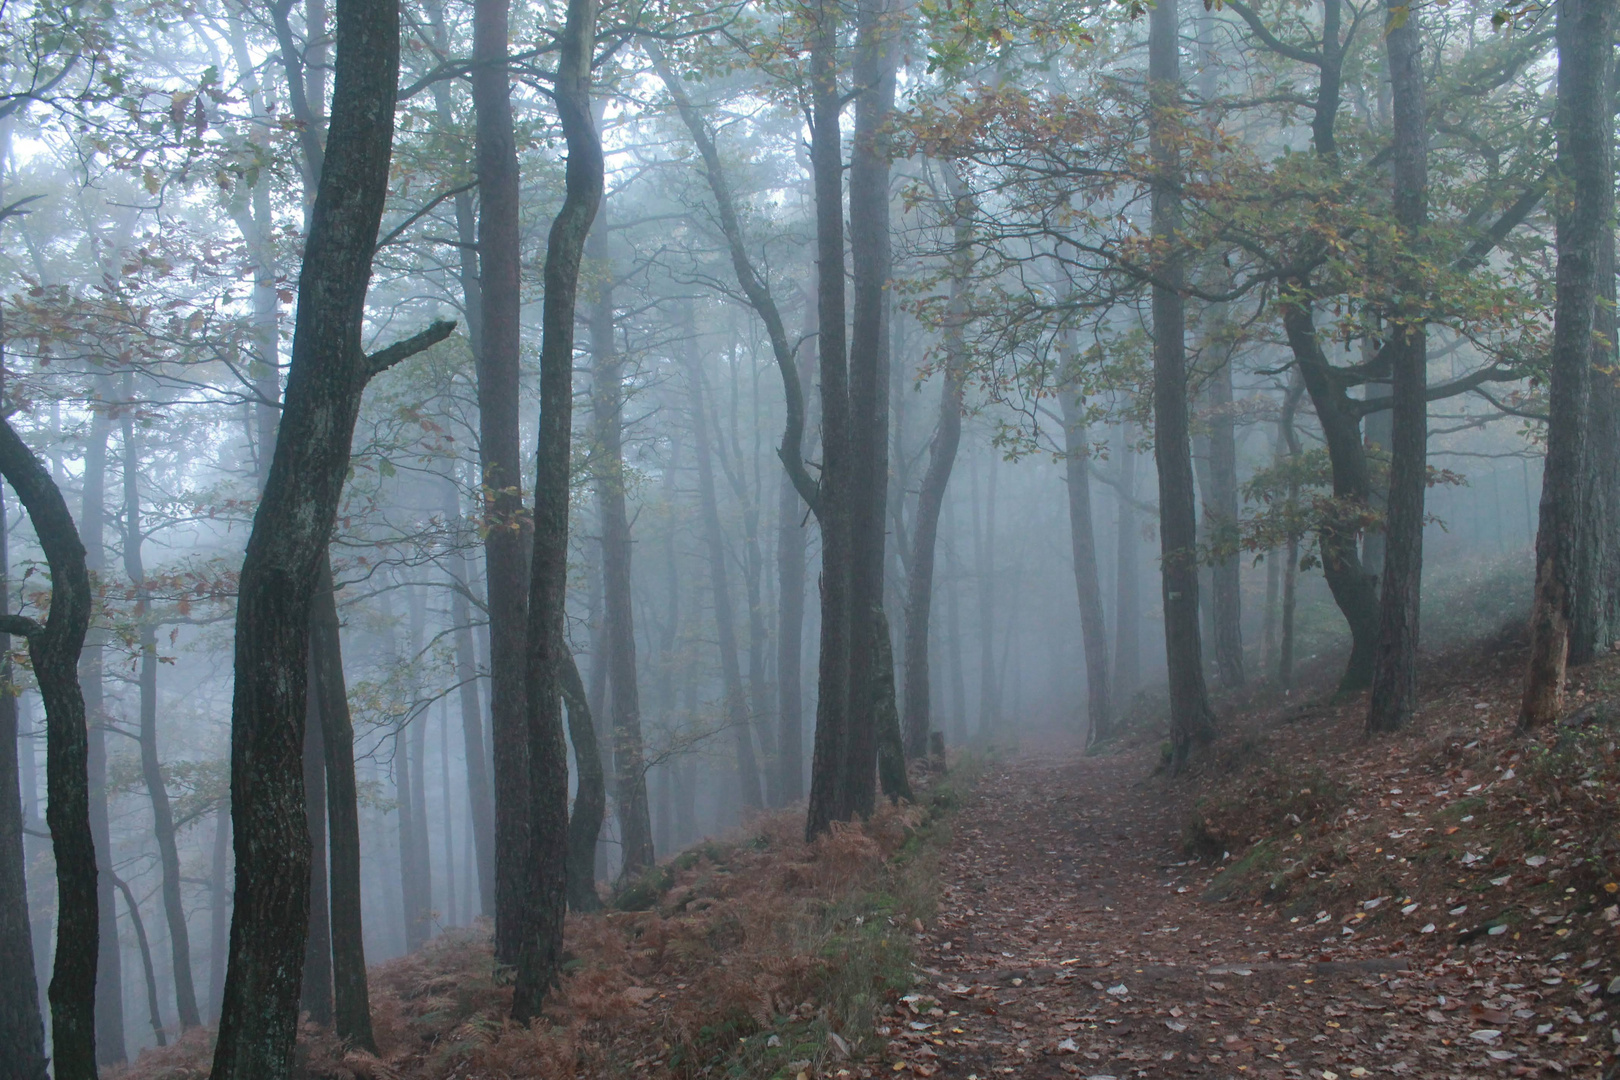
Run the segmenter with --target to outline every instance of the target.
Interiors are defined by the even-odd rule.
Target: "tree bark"
[[[47,1062],[25,869],[24,814],[18,784],[21,768],[35,769],[31,753],[28,761],[20,763],[17,697],[13,682],[10,633],[0,632],[0,1053],[18,1080],[46,1080]],[[10,611],[8,534],[3,491],[0,491],[0,612]]]
[[[1174,768],[1179,769],[1194,746],[1212,740],[1215,729],[1204,680],[1198,598],[1199,592],[1195,501],[1189,437],[1188,380],[1185,344],[1184,259],[1179,240],[1181,167],[1173,128],[1180,105],[1179,22],[1176,0],[1160,0],[1150,15],[1149,88],[1152,112],[1150,137],[1155,176],[1152,183],[1152,234],[1161,251],[1152,296],[1155,450],[1160,492],[1161,575],[1170,699],[1170,729]]]
[[[1531,647],[1519,719],[1522,729],[1555,723],[1562,705],[1572,625],[1578,610],[1579,571],[1588,546],[1597,543],[1582,510],[1592,455],[1613,453],[1613,447],[1590,447],[1593,336],[1598,298],[1603,294],[1597,275],[1603,260],[1602,232],[1612,228],[1613,139],[1610,88],[1612,65],[1613,4],[1608,0],[1564,0],[1558,7],[1557,35],[1559,50],[1556,169],[1568,183],[1568,193],[1556,206],[1556,301],[1550,371],[1546,455],[1536,543],[1537,577],[1531,620]]]
[[[1060,391],[1066,455],[1066,482],[1074,569],[1081,620],[1088,695],[1088,744],[1109,737],[1113,731],[1113,709],[1109,681],[1109,656],[1104,609],[1098,571],[1089,474],[1090,451],[1084,405],[1072,384]]]
[[[45,706],[47,731],[47,818],[55,856],[58,896],[57,942],[48,994],[52,1021],[52,1074],[59,1080],[96,1080],[96,1015],[99,921],[98,868],[91,826],[86,709],[78,678],[78,667],[93,604],[84,547],[62,495],[49,474],[4,419],[0,419],[0,470],[27,511],[51,570],[52,602],[43,627],[7,614],[0,629],[27,635],[31,662]]]
[[[1384,39],[1390,74],[1393,112],[1392,171],[1394,216],[1401,233],[1401,249],[1395,253],[1394,295],[1388,320],[1393,406],[1391,461],[1377,652],[1366,725],[1369,732],[1398,730],[1409,722],[1416,704],[1424,513],[1427,482],[1427,359],[1421,247],[1427,223],[1427,143],[1425,95],[1417,10],[1409,5],[1385,4],[1391,20]]]
[[[1128,421],[1121,425],[1118,467],[1115,578],[1115,631],[1112,691],[1116,707],[1122,711],[1137,691],[1140,675],[1140,604],[1139,595],[1140,575],[1138,558],[1141,540],[1132,501],[1135,497],[1136,453],[1133,447],[1134,426]]]
[[[476,164],[479,181],[478,256],[479,343],[476,351],[489,631],[491,737],[494,751],[495,958],[500,964],[516,964],[523,939],[529,867],[530,772],[525,673],[528,578],[519,420],[521,327],[519,174],[512,117],[509,68],[509,0],[475,0],[472,87],[475,116]]]
[[[906,756],[911,759],[925,757],[933,724],[929,646],[938,532],[946,493],[960,444],[966,356],[963,329],[967,305],[968,274],[971,270],[973,201],[953,162],[940,164],[952,198],[953,237],[950,292],[943,338],[944,356],[938,417],[913,521],[912,549],[906,581],[904,707],[903,733]]]
[[[306,797],[306,817],[312,855],[310,877],[309,925],[305,941],[305,960],[299,1007],[315,1023],[323,1026],[332,1025],[334,1018],[332,955],[333,951],[328,850],[328,822],[329,816],[325,770],[324,724],[320,708],[318,678],[315,674],[312,631],[309,676],[306,689],[306,723],[303,750],[303,772]]]
[[[593,365],[592,369],[595,484],[601,532],[607,666],[611,685],[614,788],[622,854],[622,875],[634,877],[655,860],[647,795],[632,595],[632,535],[626,504],[623,450],[623,362],[614,342],[614,304],[605,215],[598,217],[588,241],[588,250],[604,279],[591,305],[589,319]]]
[[[597,13],[596,0],[568,0],[564,29],[558,39],[558,67],[553,90],[567,147],[564,202],[552,224],[545,258],[540,371],[541,396],[525,671],[530,780],[527,917],[514,990],[513,1019],[523,1024],[538,1016],[545,993],[556,982],[561,963],[567,865],[568,783],[560,685],[568,652],[565,629],[574,335],[579,269],[585,243],[603,191],[605,163],[589,99]]]
[[[329,834],[329,879],[334,1031],[349,1045],[375,1053],[364,948],[359,817],[354,754],[354,735],[344,679],[340,626],[330,559],[319,564],[310,629],[311,670],[320,715]]]
[[[167,1038],[162,1018],[156,976],[149,941],[137,901],[127,883],[115,876],[113,882],[118,891],[122,893],[137,941],[138,954],[141,958],[149,1013],[149,1023],[153,1031],[156,1045],[161,1048],[167,1046]]]
[[[301,268],[292,355],[276,449],[247,547],[239,582],[232,717],[232,794],[236,879],[229,965],[212,1075],[217,1080],[278,1080],[291,1074],[308,909],[309,845],[302,766],[310,611],[350,459],[350,445],[362,392],[371,375],[449,335],[452,325],[442,324],[370,357],[360,345],[365,298],[388,182],[398,70],[399,11],[392,0],[338,0],[332,121]]]
[[[907,772],[907,756],[903,742],[895,689],[894,657],[891,631],[883,606],[877,603],[872,609],[875,625],[873,637],[875,647],[874,684],[871,690],[878,746],[877,757],[879,783],[882,794],[892,802],[912,801],[914,797]]]
[[[1238,540],[1239,494],[1230,346],[1219,339],[1208,344],[1223,353],[1207,387],[1208,414],[1209,482],[1203,509],[1208,546],[1218,552],[1211,565],[1213,640],[1217,668],[1223,687],[1238,688],[1245,684],[1244,650],[1241,625],[1241,565]]]
[[[568,825],[568,859],[567,904],[574,911],[587,912],[599,910],[602,905],[596,889],[595,863],[598,843],[606,813],[607,794],[600,751],[596,743],[596,730],[585,687],[572,653],[565,658],[562,691],[567,708],[568,731],[580,773]]]
[[[182,1031],[202,1024],[195,991],[173,814],[161,766],[157,739],[158,665],[156,625],[151,621],[150,596],[144,573],[139,493],[140,458],[135,428],[132,377],[125,375],[125,402],[121,417],[123,444],[124,534],[123,555],[126,573],[136,591],[136,620],[140,656],[138,672],[140,725],[139,742],[142,773],[152,807],[154,835],[158,847],[164,911],[170,942],[177,1010]]]
[[[495,839],[494,808],[482,719],[483,715],[469,597],[473,587],[473,567],[466,551],[471,542],[455,485],[447,479],[445,486],[445,513],[456,522],[457,549],[452,562],[451,619],[455,629],[456,668],[466,764],[471,831],[476,858],[479,910],[492,918],[495,911]]]

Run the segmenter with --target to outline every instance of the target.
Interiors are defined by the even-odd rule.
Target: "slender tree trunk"
[[[570,653],[564,660],[562,693],[567,706],[568,730],[580,772],[568,828],[568,864],[567,903],[572,910],[584,912],[599,910],[602,905],[596,889],[595,865],[599,839],[606,814],[607,793],[600,751],[596,744],[596,730],[588,702],[588,696],[574,657]]]
[[[300,1007],[315,1024],[331,1025],[334,1018],[332,963],[333,948],[327,850],[328,821],[329,817],[325,771],[324,727],[320,707],[318,680],[314,673],[316,660],[311,652],[309,674],[306,690],[306,722],[303,752],[303,772],[306,797],[306,815],[312,855],[310,877],[309,926],[305,941],[303,982],[300,997]]]
[[[431,836],[428,820],[425,777],[426,739],[428,716],[425,708],[416,714],[408,729],[412,825],[411,830],[412,902],[417,914],[416,934],[421,945],[433,938],[434,912],[432,895]],[[420,586],[413,582],[407,590],[410,645],[409,664],[416,665],[424,653],[426,622],[425,600]],[[424,697],[419,678],[413,680],[414,698],[419,701]]]
[[[588,252],[604,277],[590,308],[589,323],[593,361],[593,415],[596,467],[595,485],[601,532],[607,670],[612,684],[612,734],[616,808],[619,824],[624,877],[634,877],[655,860],[647,796],[632,598],[632,537],[626,502],[623,450],[623,362],[614,342],[613,268],[607,248],[607,221],[599,215],[588,241]]]
[[[881,646],[874,638],[887,621],[872,610],[883,605],[887,498],[890,345],[888,287],[891,270],[889,125],[894,106],[896,52],[887,0],[861,0],[858,6],[853,75],[857,89],[849,178],[850,248],[852,275],[852,318],[849,342],[850,554],[849,675],[840,818],[868,817],[875,807],[880,705],[873,693],[884,685],[877,670]]]
[[[449,717],[445,699],[441,698],[439,706],[440,741],[439,748],[441,789],[443,793],[443,820],[440,824],[444,857],[444,888],[446,903],[444,924],[448,929],[460,926],[455,865],[455,819],[450,768]]]
[[[513,1018],[523,1024],[537,1016],[546,991],[556,982],[561,962],[567,864],[568,776],[560,686],[568,653],[565,630],[574,334],[579,268],[584,246],[604,188],[604,161],[589,100],[597,11],[596,0],[568,0],[565,26],[559,38],[554,94],[567,147],[564,201],[550,229],[545,262],[540,371],[541,394],[525,678],[530,756],[530,835],[527,897],[531,913],[525,924],[514,991]]]
[[[1103,604],[1098,570],[1090,491],[1090,447],[1083,403],[1072,385],[1059,394],[1064,422],[1067,490],[1073,560],[1081,619],[1088,694],[1088,743],[1109,737],[1113,728],[1113,709],[1109,681],[1109,653]],[[1071,366],[1075,360],[1072,354],[1068,359]]]
[[[140,654],[138,673],[140,722],[139,743],[143,778],[152,807],[154,834],[158,846],[164,910],[169,933],[177,1009],[182,1030],[202,1024],[193,980],[188,929],[183,904],[181,873],[173,815],[161,767],[157,736],[158,688],[158,661],[156,627],[151,621],[150,598],[145,579],[139,493],[140,457],[135,427],[132,377],[125,375],[125,405],[121,418],[124,453],[123,472],[125,537],[123,555],[126,573],[136,592],[137,635]]]
[[[1185,344],[1185,303],[1180,291],[1185,274],[1179,238],[1181,166],[1173,130],[1180,105],[1179,20],[1176,0],[1159,0],[1150,17],[1149,63],[1153,156],[1152,221],[1154,241],[1163,248],[1152,293],[1155,455],[1159,478],[1162,589],[1170,699],[1170,727],[1174,767],[1179,769],[1194,746],[1213,739],[1214,724],[1205,686],[1199,623],[1199,592],[1195,500],[1189,440],[1188,377]]]
[[[892,802],[910,801],[914,798],[907,771],[907,757],[902,738],[899,713],[896,705],[894,659],[891,630],[882,604],[873,605],[873,616],[876,623],[873,636],[876,652],[873,668],[875,683],[871,691],[875,703],[874,718],[876,728],[878,777],[882,794]]]
[[[210,866],[210,945],[209,1020],[217,1021],[223,999],[231,909],[229,887],[231,847],[231,820],[228,797],[223,798],[215,814],[215,827]]]
[[[1134,440],[1133,424],[1127,422],[1122,425],[1118,464],[1115,578],[1115,632],[1112,689],[1117,708],[1124,709],[1138,689],[1140,674],[1139,531],[1132,502],[1135,496],[1136,454],[1131,445]]]
[[[371,1024],[363,929],[360,833],[353,727],[343,674],[340,628],[333,577],[329,559],[319,565],[310,627],[311,675],[314,680],[321,727],[329,832],[329,879],[334,1031],[349,1045],[373,1052],[377,1050]]]
[[[1285,690],[1292,687],[1295,644],[1295,625],[1300,535],[1290,527],[1284,556],[1282,589],[1281,636],[1278,661],[1278,681]],[[1294,423],[1297,407],[1305,389],[1297,371],[1286,394],[1279,422],[1279,442],[1290,458],[1297,459],[1301,451],[1301,443]],[[1299,486],[1296,473],[1290,480],[1286,494],[1285,515],[1290,522],[1297,520],[1299,513]]]
[[[51,571],[52,601],[44,627],[8,614],[0,622],[0,631],[27,636],[31,663],[45,706],[47,730],[47,817],[56,864],[58,906],[57,937],[49,994],[52,1022],[52,1073],[56,1080],[96,1080],[96,1013],[99,923],[98,870],[92,830],[85,703],[77,673],[93,603],[84,546],[60,492],[49,474],[4,419],[0,419],[0,473],[9,481],[29,515]]]
[[[994,649],[995,637],[995,551],[994,542],[997,474],[993,452],[988,467],[987,497],[981,506],[976,471],[971,475],[974,482],[971,495],[978,616],[977,638],[980,649],[979,664],[979,734],[985,736],[996,730],[999,724],[999,697]]]
[[[476,855],[479,910],[488,917],[495,913],[495,841],[494,810],[483,725],[471,607],[469,596],[473,587],[473,569],[466,550],[471,541],[455,486],[447,479],[445,486],[445,513],[456,521],[455,532],[460,541],[452,562],[451,619],[455,629],[456,668],[466,764],[471,832]]]
[[[167,1047],[167,1037],[162,1019],[157,981],[149,941],[137,901],[127,883],[115,876],[113,882],[118,891],[122,893],[135,935],[144,974],[150,1025],[154,1033],[155,1044],[159,1047]]]
[[[217,1080],[277,1080],[290,1075],[308,914],[309,841],[302,767],[310,612],[350,460],[350,444],[361,395],[371,375],[445,337],[454,328],[446,323],[370,357],[360,347],[365,297],[388,181],[398,69],[398,7],[389,0],[338,0],[332,120],[300,276],[292,357],[275,454],[248,542],[239,582],[232,717],[232,799],[237,878],[229,965],[212,1075]]]
[[[937,424],[929,451],[929,461],[921,484],[913,526],[912,549],[906,581],[904,746],[908,759],[927,755],[929,735],[933,726],[929,648],[937,538],[946,493],[960,444],[966,356],[963,327],[967,312],[968,273],[971,269],[974,207],[972,197],[961,180],[954,162],[940,164],[952,197],[953,238],[950,293],[944,337],[945,354]]]
[[[1424,516],[1427,481],[1427,359],[1422,267],[1418,263],[1427,222],[1427,143],[1425,94],[1417,10],[1389,4],[1390,28],[1385,36],[1394,114],[1392,181],[1394,216],[1403,236],[1392,282],[1397,299],[1388,321],[1391,350],[1393,417],[1390,481],[1380,613],[1380,631],[1366,725],[1369,732],[1393,731],[1408,724],[1416,704]]]
[[[520,249],[519,172],[514,139],[508,64],[509,0],[475,0],[472,87],[475,116],[476,166],[479,179],[479,347],[476,353],[490,643],[491,729],[494,757],[495,957],[501,964],[516,964],[525,931],[530,841],[529,741],[525,682],[527,573],[518,403],[520,399]]]
[[[962,572],[952,547],[947,546],[947,573],[951,586],[948,592],[947,625],[951,699],[950,738],[954,745],[963,745],[967,740],[967,698],[962,646],[961,601]]]
[[[1536,544],[1537,578],[1531,621],[1531,646],[1519,721],[1523,729],[1555,722],[1562,704],[1572,625],[1579,607],[1580,569],[1589,547],[1599,543],[1583,516],[1592,456],[1612,453],[1613,447],[1590,448],[1593,334],[1598,300],[1606,290],[1597,279],[1605,254],[1600,235],[1612,228],[1613,134],[1610,101],[1614,20],[1612,0],[1565,0],[1558,6],[1557,170],[1568,183],[1568,194],[1556,205],[1557,287],[1548,410],[1547,447]]]
[[[19,762],[18,706],[12,671],[10,634],[0,632],[0,1053],[17,1080],[46,1080],[47,1063],[28,898],[24,833],[25,811],[19,795],[19,777],[24,769],[31,778],[35,765],[31,748],[27,761]],[[0,614],[10,610],[8,535],[3,490],[0,490]]]
[[[1238,535],[1239,494],[1230,346],[1220,339],[1209,344],[1224,353],[1208,384],[1209,482],[1204,508],[1208,545],[1220,553],[1211,564],[1213,635],[1217,666],[1222,684],[1230,689],[1244,686],[1245,674],[1241,620],[1241,566]]]
[[[107,784],[107,761],[103,673],[106,631],[100,627],[88,630],[79,670],[88,726],[88,777],[90,788],[90,821],[97,861],[98,956],[96,966],[95,1033],[97,1065],[119,1064],[127,1060],[123,1006],[122,959],[117,929]],[[94,392],[104,406],[93,412],[84,463],[83,496],[84,539],[88,572],[99,578],[106,570],[104,539],[106,468],[111,419],[105,405],[113,396],[110,376],[98,377]]]

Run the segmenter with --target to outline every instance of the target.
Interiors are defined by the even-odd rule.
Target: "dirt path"
[[[1501,986],[1460,960],[1406,955],[1402,942],[1359,939],[1338,923],[1267,906],[1202,900],[1211,869],[1184,861],[1177,844],[1185,811],[1136,758],[1086,759],[1074,751],[1047,747],[992,765],[957,819],[954,842],[943,858],[944,897],[934,924],[919,935],[919,959],[928,980],[887,1019],[887,1069],[943,1078],[1110,1076],[1309,1077],[1531,1075],[1550,1065],[1511,1040],[1542,1017],[1523,1008],[1541,987]],[[1584,1029],[1606,1042],[1609,1024]]]

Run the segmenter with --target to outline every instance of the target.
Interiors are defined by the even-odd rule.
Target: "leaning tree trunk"
[[[559,38],[554,94],[567,147],[564,202],[552,224],[546,248],[540,365],[541,396],[525,671],[529,749],[530,831],[526,902],[528,906],[514,990],[512,1017],[523,1024],[537,1016],[547,990],[556,982],[562,961],[562,935],[566,898],[568,804],[567,753],[563,730],[561,682],[569,653],[565,631],[575,315],[581,256],[604,186],[603,154],[590,104],[590,85],[597,13],[596,0],[568,0],[565,26]]]
[[[1113,728],[1113,709],[1109,680],[1109,656],[1104,608],[1098,571],[1090,485],[1090,450],[1083,404],[1072,384],[1060,391],[1065,441],[1067,498],[1071,530],[1071,543],[1082,628],[1084,656],[1087,679],[1089,732],[1088,743],[1109,737]]]
[[[600,518],[607,660],[611,691],[611,718],[616,808],[621,834],[622,872],[628,879],[655,861],[646,783],[632,596],[632,534],[627,510],[623,453],[623,361],[614,344],[614,303],[605,218],[598,218],[588,243],[604,277],[590,310],[589,322],[593,360],[593,423],[596,447],[596,493]]]
[[[598,843],[606,813],[606,787],[601,755],[597,744],[594,720],[588,704],[588,696],[574,657],[570,654],[565,659],[562,675],[562,691],[567,709],[568,732],[579,768],[579,776],[568,824],[568,854],[567,905],[574,911],[587,912],[599,910],[602,906],[595,884],[595,863]]]
[[[1385,36],[1394,117],[1392,178],[1394,214],[1402,235],[1391,282],[1398,299],[1389,316],[1393,411],[1391,462],[1380,612],[1380,631],[1366,725],[1369,732],[1396,730],[1409,722],[1416,704],[1423,529],[1427,472],[1427,354],[1423,304],[1423,270],[1418,261],[1427,219],[1427,135],[1418,14],[1410,7],[1390,4],[1391,28]],[[1396,26],[1395,11],[1405,12]]]
[[[479,341],[476,353],[489,629],[491,739],[494,750],[495,957],[501,964],[516,964],[523,938],[528,898],[530,803],[525,661],[528,578],[524,537],[523,477],[518,406],[520,399],[520,268],[519,173],[513,127],[508,66],[509,0],[475,0],[472,83],[479,190]]]
[[[1161,250],[1152,295],[1155,455],[1159,478],[1162,589],[1170,699],[1170,728],[1174,766],[1179,768],[1195,744],[1208,742],[1215,733],[1205,684],[1199,623],[1199,591],[1195,502],[1189,438],[1188,378],[1185,343],[1184,259],[1177,234],[1180,228],[1180,159],[1174,127],[1181,103],[1177,0],[1159,0],[1150,17],[1149,65],[1154,176],[1152,183],[1152,233]]]
[[[0,1053],[18,1080],[47,1080],[47,1064],[25,874],[24,811],[19,795],[18,712],[11,660],[10,633],[0,633]],[[3,492],[0,492],[0,614],[9,610],[8,534]],[[32,751],[25,766],[31,773],[34,766]]]
[[[136,936],[138,954],[142,962],[149,1015],[149,1023],[153,1031],[156,1045],[163,1048],[168,1044],[162,1017],[156,977],[149,941],[137,901],[127,883],[114,875],[113,884],[124,898],[129,918]]]
[[[943,336],[944,356],[938,421],[929,449],[929,461],[920,486],[914,521],[905,613],[903,734],[906,757],[914,759],[927,755],[929,734],[933,726],[929,644],[938,533],[946,492],[960,445],[966,359],[963,326],[966,317],[968,278],[971,262],[973,202],[952,161],[940,165],[952,197],[953,238],[950,292]]]
[[[310,853],[302,770],[310,614],[349,463],[352,434],[365,385],[374,374],[446,337],[454,327],[445,323],[370,357],[361,342],[367,286],[388,184],[399,55],[398,0],[337,0],[334,96],[325,158],[304,250],[290,366],[275,454],[254,521],[239,580],[232,721],[232,782],[236,884],[228,971],[212,1073],[215,1080],[278,1080],[291,1074],[307,919]]]
[[[1593,330],[1600,285],[1597,272],[1602,260],[1601,231],[1612,228],[1613,139],[1609,84],[1612,65],[1613,0],[1563,0],[1558,9],[1557,169],[1568,183],[1568,196],[1558,204],[1556,300],[1549,394],[1547,444],[1536,546],[1537,574],[1531,621],[1531,646],[1519,721],[1525,729],[1556,721],[1562,702],[1572,623],[1580,599],[1576,587],[1585,547],[1596,542],[1582,522],[1589,456],[1614,448],[1589,449]]]
[[[328,821],[330,920],[332,952],[333,1020],[335,1033],[349,1045],[373,1052],[377,1050],[371,1022],[363,930],[360,835],[353,727],[344,680],[339,618],[329,558],[320,564],[310,630],[311,670],[320,715]]]
[[[163,906],[169,935],[178,1017],[183,1030],[202,1025],[194,984],[174,819],[162,771],[157,740],[158,659],[156,625],[151,621],[150,596],[144,573],[139,493],[140,460],[133,413],[132,380],[125,376],[125,406],[121,420],[124,449],[123,477],[124,499],[124,569],[135,590],[138,644],[140,651],[138,674],[140,727],[138,738],[143,779],[152,807],[154,836],[158,846]]]
[[[52,1023],[52,1071],[56,1080],[96,1080],[95,1008],[99,926],[96,853],[91,830],[85,705],[78,678],[78,665],[90,618],[92,598],[84,547],[62,495],[47,471],[6,421],[0,418],[0,473],[9,481],[29,515],[51,571],[52,600],[44,627],[17,616],[4,615],[0,630],[27,636],[31,663],[47,713],[47,819],[54,850],[58,891],[57,943],[48,994]]]

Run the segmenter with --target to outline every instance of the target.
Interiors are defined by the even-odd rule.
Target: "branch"
[[[1425,393],[1425,402],[1433,402],[1471,391],[1477,391],[1484,383],[1502,381],[1515,381],[1524,377],[1524,372],[1514,368],[1492,365],[1450,381],[1427,387]],[[1359,418],[1393,407],[1394,396],[1382,396],[1358,400],[1351,399],[1351,411]]]
[[[43,632],[43,627],[38,622],[28,617],[18,614],[0,615],[0,633],[9,634],[24,637],[30,637]]]
[[[419,220],[431,212],[445,200],[477,187],[479,182],[475,179],[465,184],[442,192],[413,213],[377,242],[374,248],[374,253],[394,241]]]
[[[1505,414],[1521,418],[1545,423],[1549,421],[1549,415],[1526,409],[1517,408],[1497,399],[1482,387],[1474,387],[1473,392],[1484,398],[1490,404]]]
[[[365,357],[365,366],[368,379],[444,340],[455,330],[457,323],[452,320],[437,320],[427,328],[411,337],[395,343]]]
[[[1283,56],[1308,65],[1320,67],[1324,61],[1320,51],[1313,51],[1290,45],[1277,38],[1264,24],[1257,14],[1240,0],[1227,0],[1225,6],[1237,13],[1266,47]]]

